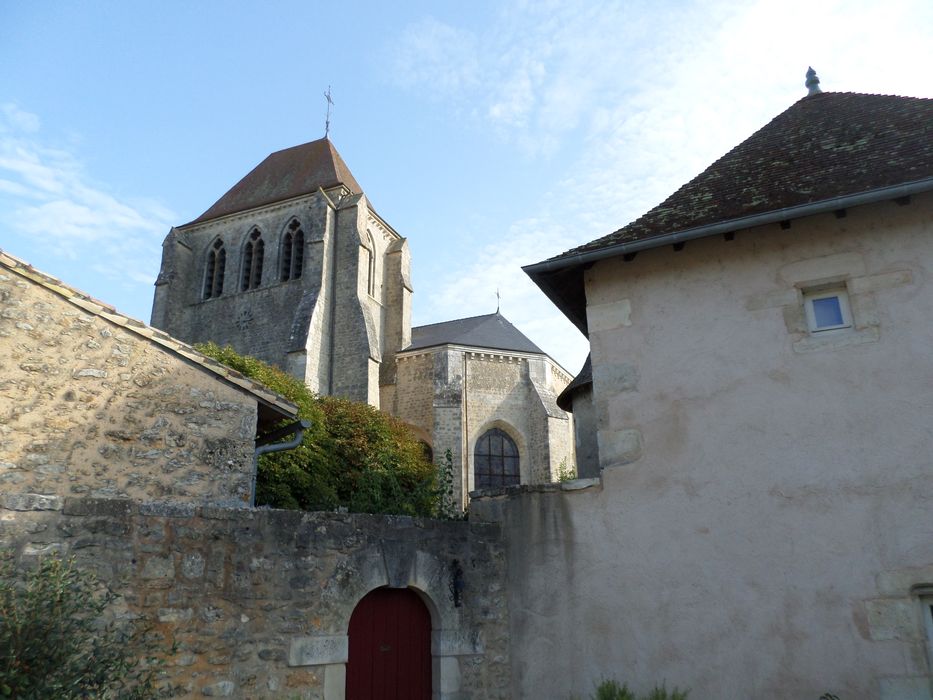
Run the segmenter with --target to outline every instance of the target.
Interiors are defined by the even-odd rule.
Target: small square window
[[[846,291],[843,287],[816,291],[805,291],[803,296],[805,309],[809,328],[812,333],[841,329],[851,328],[853,324]]]

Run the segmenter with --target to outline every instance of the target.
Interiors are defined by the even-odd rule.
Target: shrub
[[[559,464],[558,468],[557,479],[560,483],[571,481],[577,479],[577,470],[575,465],[570,465],[568,466],[566,457],[564,457]]]
[[[627,684],[620,685],[616,680],[608,679],[598,683],[592,700],[687,700],[689,691],[682,691],[675,687],[672,691],[668,692],[664,684],[655,687],[646,695],[638,696],[628,688]]]
[[[342,507],[354,512],[385,513],[432,516],[438,513],[438,491],[435,466],[425,456],[423,447],[404,423],[366,404],[336,397],[315,396],[304,383],[282,371],[255,358],[240,355],[231,348],[209,343],[196,346],[198,350],[277,392],[299,406],[299,417],[312,422],[297,449],[261,455],[257,473],[256,504],[278,508],[312,510],[331,510]]]
[[[146,630],[131,621],[122,625],[104,621],[105,610],[116,596],[100,586],[94,576],[75,567],[74,561],[51,557],[40,561],[37,567],[24,571],[16,571],[9,559],[0,564],[0,697],[24,699],[56,698],[65,699],[94,697],[120,699],[141,699],[155,696],[155,675],[159,667],[153,655],[157,649],[145,636]]]

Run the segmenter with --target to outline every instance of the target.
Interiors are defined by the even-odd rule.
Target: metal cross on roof
[[[327,91],[323,94],[327,102],[327,109],[325,125],[325,138],[327,138],[329,134],[330,120],[330,112],[331,108],[334,104],[331,95],[331,86],[329,85]]]

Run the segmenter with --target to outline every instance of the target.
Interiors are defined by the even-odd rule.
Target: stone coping
[[[472,500],[492,499],[502,497],[515,497],[529,493],[550,493],[579,491],[602,487],[601,476],[592,478],[583,478],[560,482],[540,484],[524,484],[495,488],[473,490],[469,493]]]
[[[0,494],[0,508],[11,511],[61,511],[64,515],[128,517],[137,515],[176,518],[199,518],[219,520],[265,519],[275,521],[285,526],[310,521],[349,523],[355,520],[368,520],[382,524],[387,532],[391,529],[406,528],[448,529],[452,534],[466,530],[479,531],[498,531],[499,525],[465,520],[442,520],[404,515],[288,510],[232,504],[203,504],[172,501],[141,501],[119,498],[71,497],[24,492]]]

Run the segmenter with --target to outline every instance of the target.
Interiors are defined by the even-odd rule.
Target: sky
[[[588,342],[519,269],[616,230],[638,217],[804,95],[805,71],[812,64],[825,90],[933,97],[933,3],[927,0],[581,1],[519,0],[452,2],[188,1],[0,1],[0,248],[147,323],[163,240],[170,228],[195,219],[270,152],[323,137],[328,85],[334,98],[330,137],[380,215],[410,242],[414,285],[413,322],[418,325],[494,312],[500,292],[502,314],[573,374],[581,367]]]

